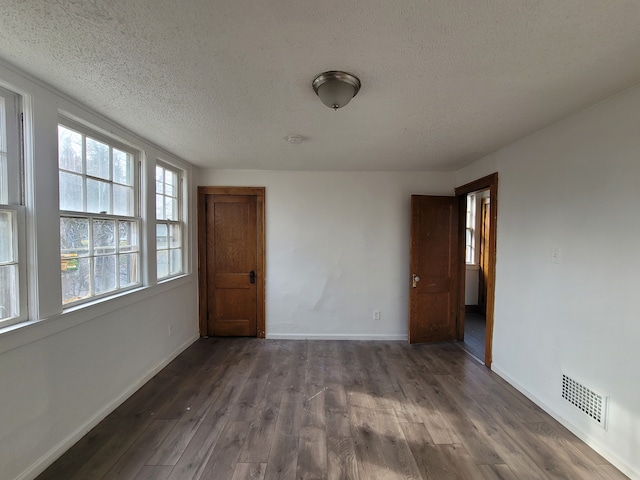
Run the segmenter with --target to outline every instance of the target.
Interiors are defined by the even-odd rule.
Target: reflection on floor
[[[486,321],[484,315],[476,313],[466,313],[465,316],[464,341],[463,348],[484,363],[485,349],[485,341]]]

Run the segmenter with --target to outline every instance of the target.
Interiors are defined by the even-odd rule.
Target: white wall
[[[199,185],[222,186],[266,186],[266,259],[267,263],[266,328],[268,338],[337,338],[406,339],[409,274],[409,242],[410,194],[453,195],[453,173],[316,172],[200,170]],[[381,310],[381,320],[373,321],[373,310]]]
[[[479,280],[480,270],[478,266],[474,265],[467,265],[465,269],[465,305],[478,305],[478,298]]]
[[[640,111],[640,87],[635,87],[499,151],[458,172],[456,184],[460,185],[495,171],[499,171],[499,191],[495,321],[493,347],[493,369],[533,398],[633,478],[640,478],[640,352],[640,321],[638,311],[638,272],[640,268],[640,136],[638,132],[638,115]],[[601,394],[610,396],[608,429],[604,430],[561,398],[561,373],[566,373]],[[561,263],[551,263],[551,249],[561,248]]]
[[[57,122],[59,109],[78,116],[147,152],[143,180],[153,187],[154,158],[159,157],[185,167],[187,180],[191,181],[191,166],[65,98],[4,64],[0,64],[0,83],[24,96],[26,108],[28,183],[27,195],[29,254],[28,268],[30,322],[0,330],[0,476],[4,479],[32,479],[160,368],[197,338],[196,286],[195,273],[157,286],[153,281],[146,287],[111,300],[62,312],[60,280],[57,151]],[[154,223],[146,222],[143,229],[144,242],[150,247],[155,240]],[[144,205],[146,215],[154,216],[153,195]],[[155,266],[151,264],[148,269],[150,278],[155,278]],[[192,204],[194,196],[189,191],[188,204]],[[169,335],[169,323],[174,331]]]

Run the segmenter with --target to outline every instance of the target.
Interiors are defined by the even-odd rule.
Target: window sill
[[[163,294],[169,291],[195,282],[195,275],[190,274],[180,276],[165,280],[156,285],[137,288],[111,296],[65,309],[59,314],[41,319],[28,321],[0,328],[0,354],[45,338],[99,317],[127,307],[157,295]]]

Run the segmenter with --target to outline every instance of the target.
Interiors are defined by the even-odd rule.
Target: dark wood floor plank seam
[[[411,345],[402,342],[261,340],[248,338],[207,338],[194,343],[38,477],[38,480],[365,480],[561,480],[623,480],[627,477],[502,379],[483,366],[455,344]]]

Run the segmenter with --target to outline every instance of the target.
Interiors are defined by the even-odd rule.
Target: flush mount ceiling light
[[[325,105],[336,110],[347,105],[352,98],[358,93],[361,85],[360,80],[352,74],[340,71],[329,71],[321,74],[315,78],[312,84],[315,92]]]
[[[304,140],[304,138],[300,135],[295,134],[291,134],[286,137],[286,139],[289,143],[294,144],[301,144]]]

